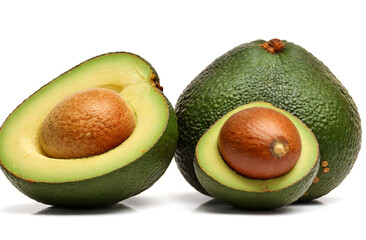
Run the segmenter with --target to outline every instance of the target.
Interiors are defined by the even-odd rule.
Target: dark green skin
[[[258,192],[251,192],[234,189],[220,183],[205,173],[200,167],[195,157],[194,164],[194,168],[200,182],[210,195],[228,204],[252,210],[270,210],[284,206],[292,203],[299,199],[307,190],[313,181],[319,168],[319,158],[309,173],[308,173],[297,182],[285,188],[276,191]]]
[[[347,91],[325,65],[304,49],[290,42],[283,41],[285,45],[284,49],[280,52],[272,54],[258,46],[266,41],[258,40],[237,47],[217,59],[195,78],[184,91],[178,100],[176,107],[176,113],[178,118],[179,134],[178,145],[175,157],[178,166],[185,179],[194,187],[203,194],[209,194],[200,184],[194,171],[193,163],[196,144],[200,138],[208,129],[212,125],[225,114],[236,107],[253,102],[263,101],[287,111],[297,117],[311,129],[315,135],[319,144],[321,161],[328,161],[329,172],[324,173],[324,167],[320,168],[317,175],[319,181],[311,185],[306,196],[301,197],[300,201],[307,201],[323,196],[339,185],[351,170],[356,160],[361,144],[361,130],[360,119],[356,105]]]
[[[170,163],[174,155],[178,133],[175,112],[168,101],[169,107],[169,119],[165,131],[159,139],[149,150],[136,160],[125,166],[102,176],[79,181],[59,183],[31,182],[18,177],[11,173],[2,164],[1,167],[6,176],[16,188],[29,197],[37,201],[55,206],[70,207],[97,207],[115,203],[140,193],[150,187],[163,175]]]
[[[140,193],[150,187],[163,175],[173,158],[177,143],[178,133],[177,119],[171,104],[161,91],[162,89],[159,83],[159,78],[154,68],[145,60],[139,56],[131,53],[122,52],[104,54],[129,54],[141,59],[148,65],[151,70],[151,81],[155,82],[156,89],[164,99],[169,113],[165,129],[161,136],[153,146],[138,158],[132,161],[128,164],[122,167],[104,175],[82,180],[70,182],[53,183],[43,182],[35,182],[23,179],[15,175],[6,169],[0,160],[0,167],[6,176],[15,187],[30,198],[43,203],[56,206],[67,207],[98,207],[115,203]],[[83,64],[83,63],[64,73],[65,74]],[[47,84],[49,84],[59,79],[57,78]],[[90,61],[103,55],[87,60]]]

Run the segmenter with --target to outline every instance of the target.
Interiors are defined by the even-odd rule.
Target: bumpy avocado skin
[[[169,107],[169,119],[164,132],[157,142],[145,153],[140,157],[129,164],[102,176],[73,182],[54,183],[40,182],[30,182],[16,176],[10,172],[2,165],[0,165],[6,176],[18,190],[33,199],[40,202],[56,206],[69,207],[97,207],[106,205],[116,203],[132,196],[136,195],[150,187],[163,175],[170,163],[174,155],[178,135],[178,131],[175,113],[170,103],[166,100]]]
[[[193,162],[196,144],[205,131],[226,113],[237,107],[251,102],[264,101],[289,112],[297,117],[313,131],[319,143],[321,162],[326,161],[328,169],[321,167],[317,175],[320,180],[311,185],[306,194],[300,201],[311,200],[323,196],[339,185],[353,167],[360,149],[361,137],[361,130],[360,119],[356,105],[347,91],[325,65],[304,49],[290,42],[283,41],[285,45],[283,51],[273,54],[269,53],[259,45],[266,41],[258,40],[237,47],[218,58],[194,79],[183,92],[176,104],[176,112],[178,119],[179,132],[178,145],[175,157],[178,166],[185,179],[201,193],[209,194],[199,182],[194,170]]]

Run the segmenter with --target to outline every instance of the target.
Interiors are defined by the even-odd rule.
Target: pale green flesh
[[[298,119],[287,112],[275,107],[268,103],[258,102],[256,103],[251,103],[237,108],[228,113],[222,118],[215,123],[201,138],[196,148],[196,158],[201,169],[208,175],[222,184],[232,188],[244,191],[256,192],[273,191],[281,189],[293,184],[300,180],[304,176],[312,169],[317,161],[318,155],[318,144],[312,132]],[[272,109],[285,114],[297,128],[301,136],[302,150],[300,158],[294,168],[284,175],[279,177],[266,180],[263,180],[247,178],[234,172],[223,160],[218,150],[217,141],[221,128],[228,118],[235,113],[244,109],[252,107],[264,107]]]
[[[42,88],[15,110],[3,125],[0,136],[0,159],[5,168],[17,176],[31,181],[48,182],[62,182],[73,181],[90,178],[102,175],[129,164],[147,151],[161,136],[167,123],[168,115],[168,106],[164,98],[158,90],[153,86],[151,70],[148,65],[136,56],[125,53],[114,53],[95,58],[82,64],[70,71],[62,75],[56,80]],[[82,90],[95,87],[107,88],[118,92],[130,105],[136,116],[136,128],[130,137],[119,146],[103,154],[87,158],[73,159],[55,159],[47,157],[42,151],[39,144],[39,129],[43,120],[56,104],[69,95]]]

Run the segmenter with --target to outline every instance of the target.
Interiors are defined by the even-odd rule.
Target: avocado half
[[[26,195],[42,203],[59,206],[84,207],[93,207],[115,203],[139,193],[153,185],[166,170],[174,154],[178,135],[176,117],[171,105],[162,92],[157,73],[147,61],[134,54],[123,52],[117,52],[98,56],[84,62],[61,75],[40,89],[18,106],[6,120],[1,128],[0,135],[0,158],[1,168],[13,185]],[[90,88],[101,88],[113,90],[126,100],[134,112],[136,120],[136,127],[130,136],[120,145],[104,153],[86,158],[64,159],[50,158],[43,152],[39,142],[39,135],[41,124],[50,111],[62,100],[74,93]]]
[[[238,107],[226,114],[212,126],[207,131],[200,139],[197,145],[195,152],[194,169],[200,183],[203,187],[211,196],[229,204],[249,209],[264,210],[277,208],[291,203],[297,200],[304,195],[309,187],[315,179],[319,166],[319,152],[317,140],[312,132],[298,119],[285,111],[263,102],[256,102]],[[301,154],[295,166],[287,173],[278,177],[266,179],[256,179],[247,177],[240,174],[227,165],[220,153],[218,146],[218,140],[220,131],[227,120],[236,113],[243,110],[258,107],[272,109],[286,116],[295,126],[301,138]]]
[[[258,40],[238,46],[215,60],[188,85],[179,98],[175,107],[178,120],[179,132],[178,144],[175,157],[178,167],[185,178],[191,185],[203,194],[209,194],[202,186],[195,173],[193,164],[196,146],[200,138],[214,123],[228,112],[239,106],[258,101],[267,102],[290,113],[300,119],[315,135],[319,145],[321,161],[321,167],[317,174],[319,181],[313,183],[308,190],[308,194],[299,200],[306,201],[318,198],[326,194],[339,185],[351,170],[357,158],[361,145],[361,128],[360,117],[353,99],[339,81],[323,63],[303,48],[293,43],[276,39],[270,41]]]

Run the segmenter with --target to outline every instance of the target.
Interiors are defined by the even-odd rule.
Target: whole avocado
[[[175,156],[178,167],[185,178],[192,186],[202,193],[208,195],[207,191],[203,188],[195,174],[193,164],[196,145],[201,136],[219,119],[226,113],[239,106],[253,102],[265,101],[288,112],[297,117],[313,131],[319,143],[321,166],[313,183],[300,201],[309,201],[323,196],[339,185],[351,170],[357,158],[361,145],[361,130],[360,117],[355,104],[348,92],[324,64],[303,48],[293,43],[277,39],[273,39],[269,41],[258,40],[238,46],[218,58],[205,69],[188,85],[179,98],[176,105],[176,112],[178,120],[179,132],[178,145]]]

